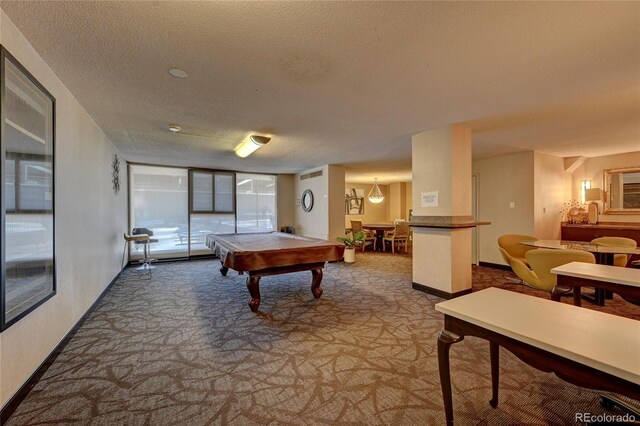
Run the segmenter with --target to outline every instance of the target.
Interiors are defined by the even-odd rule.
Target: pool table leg
[[[320,286],[323,277],[323,273],[322,268],[311,269],[312,275],[312,284],[311,289],[313,296],[317,299],[321,297],[323,290]]]
[[[252,312],[256,312],[260,304],[260,295],[259,286],[260,276],[248,276],[246,282],[246,286],[249,291],[251,298],[248,303],[249,306]]]

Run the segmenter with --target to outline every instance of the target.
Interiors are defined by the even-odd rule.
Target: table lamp
[[[588,219],[589,223],[593,225],[597,224],[598,220],[599,212],[599,206],[598,201],[603,201],[603,193],[602,189],[598,188],[591,188],[585,190],[585,201],[590,201],[588,208]]]

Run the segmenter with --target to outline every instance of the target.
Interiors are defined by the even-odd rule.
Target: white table
[[[598,264],[609,265],[614,265],[614,256],[617,254],[636,255],[640,255],[640,249],[636,248],[620,246],[610,246],[595,244],[591,244],[590,242],[578,241],[554,240],[538,240],[534,241],[522,241],[521,244],[534,247],[552,249],[577,250],[587,251],[593,253]],[[597,288],[593,302],[600,306],[604,306],[605,302],[605,291]],[[582,296],[590,299],[587,296]]]
[[[591,264],[580,262],[573,262],[551,269],[550,272],[558,275],[557,287],[573,287],[573,293],[574,303],[577,307],[581,305],[580,291],[582,286],[594,287],[613,292],[618,294],[625,299],[633,303],[640,303],[640,269],[615,267],[607,265]],[[552,291],[552,299],[556,301],[560,299],[560,292]]]
[[[579,386],[616,392],[640,400],[640,322],[625,318],[495,288],[489,288],[437,304],[436,310],[445,314],[444,329],[438,336],[438,359],[447,425],[453,425],[453,413],[450,376],[449,349],[451,345],[460,341],[467,335],[483,338],[490,342],[492,390],[491,406],[495,408],[498,402],[499,360],[499,346],[503,347],[531,366],[545,372],[553,372],[562,379]]]

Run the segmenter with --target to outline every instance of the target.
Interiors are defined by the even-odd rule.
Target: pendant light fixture
[[[374,178],[374,185],[368,195],[368,197],[369,201],[376,204],[381,203],[384,199],[384,195],[381,190],[377,183],[377,178]]]

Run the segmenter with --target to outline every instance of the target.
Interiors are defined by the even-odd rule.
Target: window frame
[[[228,171],[197,168],[188,168],[188,192],[189,214],[203,215],[210,214],[232,214],[236,217],[236,172],[232,171]],[[212,198],[212,210],[195,210],[193,205],[194,199],[193,195],[194,187],[193,182],[194,184],[193,173],[205,174],[209,174],[211,178],[212,188],[211,196]],[[217,175],[230,176],[232,180],[232,210],[219,210],[217,209],[215,197],[216,193],[215,176]]]

